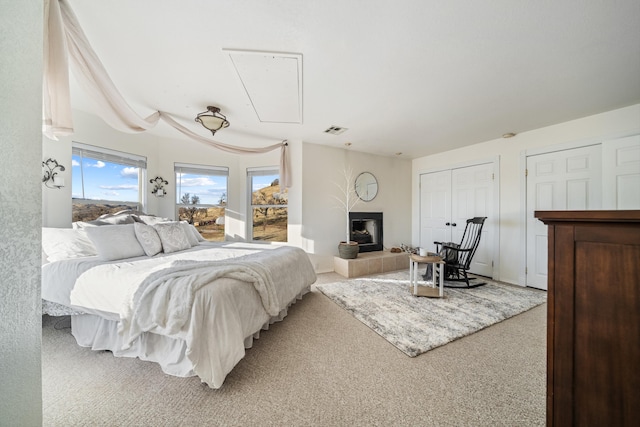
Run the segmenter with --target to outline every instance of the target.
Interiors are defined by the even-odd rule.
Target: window
[[[288,208],[288,192],[280,190],[278,169],[270,168],[250,168],[248,172],[248,181],[250,196],[250,211],[248,216],[250,220],[249,226],[250,240],[255,240],[275,242],[287,242]]]
[[[194,225],[205,239],[211,241],[225,241],[225,210],[227,199],[228,167],[209,166],[175,163],[174,167],[176,179],[176,205],[177,217]]]
[[[106,213],[113,213],[123,210],[131,209],[142,211],[144,202],[146,169],[146,157],[136,155],[78,143],[73,143],[72,150],[72,221],[90,221]]]

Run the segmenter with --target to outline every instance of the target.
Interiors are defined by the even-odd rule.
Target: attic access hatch
[[[302,123],[302,54],[297,54],[223,49],[228,55],[260,122],[281,123]]]

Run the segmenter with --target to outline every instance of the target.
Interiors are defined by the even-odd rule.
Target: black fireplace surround
[[[351,241],[356,241],[359,245],[359,252],[383,251],[383,216],[382,212],[349,212],[350,230],[350,235]]]

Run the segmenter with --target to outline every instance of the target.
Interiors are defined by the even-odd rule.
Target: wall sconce
[[[225,116],[220,113],[220,108],[212,106],[208,106],[206,111],[198,114],[194,121],[201,123],[206,129],[212,132],[214,136],[216,132],[222,128],[226,128],[230,125]]]
[[[151,193],[157,197],[163,197],[166,193],[164,189],[164,185],[168,185],[168,181],[165,180],[161,177],[157,176],[156,178],[150,180],[149,182],[155,185]]]
[[[55,159],[50,158],[42,162],[42,166],[47,168],[49,170],[45,170],[42,180],[46,187],[54,189],[59,189],[64,187],[64,178],[58,175],[59,172],[65,171],[65,167],[59,164]]]

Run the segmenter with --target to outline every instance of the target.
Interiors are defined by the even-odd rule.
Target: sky
[[[72,160],[72,197],[99,200],[135,202],[139,201],[138,186],[139,168],[87,158],[82,159],[84,168],[80,167],[80,157],[73,155]],[[183,194],[197,195],[200,199],[200,204],[217,205],[222,197],[223,193],[227,193],[227,176],[198,175],[194,174],[178,174],[171,177],[162,177],[170,182],[164,189],[175,188],[177,202],[181,199]],[[253,176],[253,191],[269,186],[278,176],[278,174],[263,176]],[[147,191],[150,193],[154,185],[147,182]],[[83,198],[82,178],[84,178],[84,196]],[[151,180],[156,177],[146,177]]]

